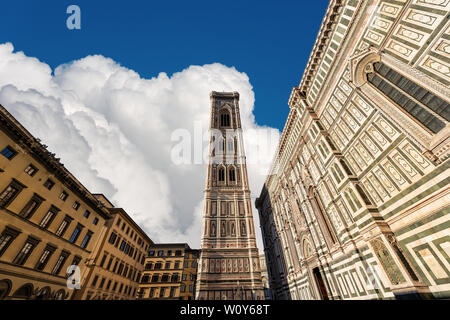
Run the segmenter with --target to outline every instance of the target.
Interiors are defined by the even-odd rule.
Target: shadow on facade
[[[256,199],[255,204],[259,214],[261,231],[262,235],[268,275],[272,298],[274,300],[291,300],[291,297],[287,278],[288,272],[284,258],[281,240],[281,236],[278,232],[272,211],[273,205],[265,184],[264,185],[260,197]]]

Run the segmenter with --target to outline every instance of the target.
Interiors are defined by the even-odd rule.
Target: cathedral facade
[[[271,289],[276,299],[421,299],[450,297],[450,197],[449,193],[450,113],[450,0],[331,0],[300,84],[293,89],[288,103],[290,110],[271,169],[256,204],[259,212]]]
[[[250,194],[243,141],[239,107],[239,93],[211,92],[211,107],[209,157],[207,168],[200,258],[198,268],[196,300],[263,300],[264,296],[258,252],[255,236]]]

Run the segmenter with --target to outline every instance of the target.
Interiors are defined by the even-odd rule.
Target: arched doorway
[[[1,300],[5,299],[8,295],[11,289],[12,285],[11,286],[11,281],[7,279],[4,279],[0,281],[0,300]]]
[[[25,284],[15,291],[12,297],[13,299],[20,300],[26,300],[30,299],[33,293],[33,285],[31,284]]]

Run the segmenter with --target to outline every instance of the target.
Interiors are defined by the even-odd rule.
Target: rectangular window
[[[31,164],[29,164],[25,169],[24,171],[29,175],[32,176],[34,176],[38,170],[36,167]]]
[[[6,250],[9,246],[20,233],[20,232],[13,229],[9,227],[5,227],[5,228],[1,235],[0,236],[0,258],[2,255]]]
[[[160,288],[160,295],[158,296],[163,297],[164,297],[166,288],[165,287],[161,287],[163,288]]]
[[[62,221],[55,234],[59,237],[62,237],[65,233],[68,227],[73,219],[73,218],[69,217],[71,216],[66,215],[66,216],[63,221]]]
[[[57,275],[59,274],[63,267],[67,259],[70,254],[69,252],[63,250],[56,263],[52,271],[52,274]]]
[[[116,240],[117,234],[114,232],[113,231],[110,235],[110,237],[108,241],[110,244],[114,244],[115,240]]]
[[[75,210],[78,210],[79,206],[80,208],[80,203],[77,201],[75,201],[73,205],[72,204],[72,208]]]
[[[42,271],[45,267],[51,256],[56,249],[55,247],[48,245],[47,245],[42,254],[35,267],[36,270]]]
[[[32,216],[42,203],[43,199],[36,194],[34,194],[34,195],[22,210],[19,214],[22,217],[28,219],[30,219]]]
[[[88,218],[90,215],[90,211],[88,210],[86,210],[83,216],[86,218]]]
[[[45,183],[44,182],[44,187],[48,189],[49,190],[51,190],[55,184],[51,179],[47,179]]]
[[[121,238],[119,235],[117,238],[117,240],[114,246],[117,248],[120,242]]]
[[[40,241],[40,240],[34,238],[29,236],[24,245],[17,255],[13,261],[13,264],[22,265],[24,265],[28,258],[31,254],[34,249]]]
[[[98,280],[98,275],[95,275],[95,276],[91,284],[92,287],[96,287],[95,286]]]
[[[75,243],[79,236],[79,234],[80,234],[83,227],[79,224],[78,224],[73,232],[71,238],[70,236],[69,242],[74,243]]]
[[[170,297],[174,297],[175,296],[176,288],[175,287],[171,287],[170,292]]]
[[[100,283],[99,288],[103,288],[104,284],[106,279],[104,278],[103,277]]]
[[[189,292],[193,292],[193,285],[191,285],[193,284],[189,285]]]
[[[112,280],[109,280],[106,286],[106,290],[109,290],[110,286],[111,286]]]
[[[118,265],[118,260],[116,260],[114,266],[112,270],[113,273],[115,273]]]
[[[62,201],[66,201],[66,200],[68,197],[69,196],[67,192],[63,191],[62,191],[59,197]]]
[[[100,267],[104,267],[103,266],[107,258],[107,254],[104,254],[100,264]]]
[[[108,271],[110,269],[113,259],[113,258],[112,256],[109,260],[108,264],[106,268]]]
[[[50,226],[56,215],[59,210],[59,209],[53,206],[51,206],[51,207],[44,217],[41,221],[40,223],[40,227],[46,229]]]
[[[72,265],[79,265],[79,262],[80,264],[82,258],[79,256],[75,256],[72,261]]]
[[[85,249],[89,243],[90,239],[92,238],[92,234],[94,234],[90,231],[88,231],[83,240],[81,244],[81,248]]]
[[[184,294],[186,287],[183,283],[180,287],[180,292],[183,292]]]
[[[1,151],[1,154],[8,159],[11,160],[17,155],[17,151],[15,151],[12,147],[8,146]]]
[[[10,184],[0,195],[0,207],[6,207],[14,200],[16,196],[20,193],[24,186],[14,179],[13,180]]]
[[[182,280],[185,281],[187,276],[186,274],[182,274]]]
[[[112,291],[115,292],[117,288],[117,284],[119,283],[115,282],[113,286]]]
[[[121,218],[119,217],[116,223],[116,226],[119,226],[121,221]]]
[[[96,216],[93,220],[93,224],[96,225],[97,225],[99,220]]]

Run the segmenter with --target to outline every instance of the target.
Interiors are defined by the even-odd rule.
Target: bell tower
[[[211,104],[209,160],[207,165],[206,184],[204,195],[204,204],[200,259],[197,282],[196,300],[264,300],[264,295],[257,249],[246,163],[242,134],[239,106],[239,92],[214,92],[210,94]]]

